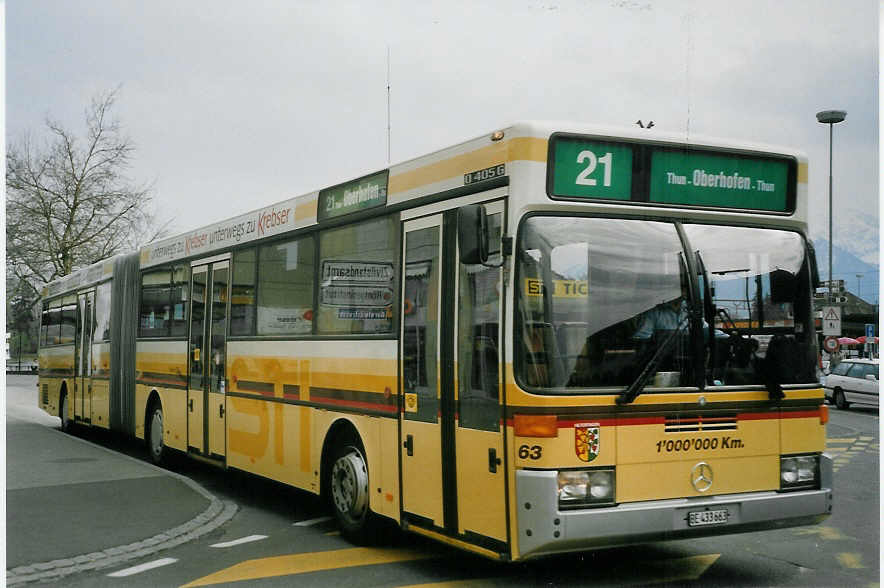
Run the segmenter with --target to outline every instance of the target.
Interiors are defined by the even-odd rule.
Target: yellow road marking
[[[830,540],[839,540],[848,539],[837,529],[830,526],[817,526],[794,531],[797,535],[819,535],[821,539]]]
[[[866,567],[861,562],[861,556],[856,553],[840,553],[836,555],[836,557],[839,563],[844,567],[852,569],[862,569]]]
[[[304,553],[248,560],[190,582],[182,588],[273,577],[352,567],[401,562],[438,557],[437,554],[404,549],[356,548]]]
[[[719,558],[721,554],[708,554],[703,555],[661,560],[645,561],[638,565],[619,565],[606,569],[593,571],[593,583],[615,583],[619,585],[647,585],[689,581],[699,579]],[[482,578],[417,584],[401,587],[405,588],[460,588],[466,586],[484,586],[499,585],[508,579],[504,576],[494,578]]]
[[[643,566],[651,575],[638,582],[631,581],[631,583],[643,584],[650,584],[669,583],[699,579],[719,558],[721,554],[709,554],[696,556],[651,562],[647,566]]]
[[[827,447],[826,450],[832,452],[843,452],[847,451],[847,449],[843,447]]]
[[[827,443],[852,443],[857,440],[855,439],[857,438],[829,438],[828,440],[827,438]]]
[[[484,580],[470,579],[468,580],[463,580],[427,583],[402,586],[401,588],[457,588],[469,586],[471,587],[475,586],[480,588],[484,586],[492,586],[496,584],[489,579]]]

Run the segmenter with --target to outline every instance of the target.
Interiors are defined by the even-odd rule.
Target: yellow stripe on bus
[[[476,150],[456,156],[390,177],[388,192],[390,196],[460,175],[470,171],[490,167],[497,164],[518,160],[547,162],[547,140],[529,137],[518,137],[508,141],[498,142]]]
[[[318,199],[296,204],[294,216],[296,221],[299,221],[307,219],[315,219],[317,214]]]
[[[404,549],[364,548],[312,552],[248,560],[195,580],[187,584],[182,588],[290,575],[352,567],[402,562],[439,557],[436,553]]]

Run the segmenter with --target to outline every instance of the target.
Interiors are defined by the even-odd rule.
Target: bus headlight
[[[805,455],[801,456],[781,456],[781,489],[785,490],[809,488],[814,488],[819,487],[819,455]]]
[[[590,506],[609,505],[614,503],[615,496],[614,469],[599,469],[597,470],[569,470],[559,471],[557,476],[558,488],[558,503],[560,509],[581,508]]]

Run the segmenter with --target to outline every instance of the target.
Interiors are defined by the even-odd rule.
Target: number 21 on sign
[[[603,164],[603,187],[610,187],[611,181],[612,153],[608,152],[603,157],[597,157],[595,153],[589,150],[582,150],[577,157],[577,163],[582,163],[587,162],[586,166],[583,170],[577,177],[576,184],[580,185],[593,186],[597,186],[597,180],[589,177],[595,170],[599,163]]]

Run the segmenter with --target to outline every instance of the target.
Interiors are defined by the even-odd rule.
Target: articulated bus
[[[47,286],[43,300],[38,406],[70,425],[100,427],[144,439],[151,459],[160,462],[170,450],[326,496],[345,537],[367,543],[387,523],[494,559],[519,560],[598,547],[815,524],[832,513],[833,463],[824,452],[828,414],[816,375],[817,351],[812,295],[819,276],[807,234],[807,160],[791,150],[573,124],[523,122],[380,171],[157,242],[91,266]]]

